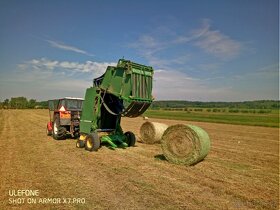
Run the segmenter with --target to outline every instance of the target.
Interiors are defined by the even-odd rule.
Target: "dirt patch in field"
[[[279,128],[256,127],[195,122],[149,119],[153,121],[171,125],[179,123],[193,124],[201,127],[208,132],[211,140],[211,150],[205,160],[192,167],[171,164],[162,158],[162,153],[160,145],[148,145],[137,142],[136,147],[130,148],[113,150],[103,147],[97,152],[88,152],[83,149],[75,148],[75,140],[56,141],[46,135],[45,129],[48,118],[47,110],[0,110],[0,142],[1,174],[0,209],[36,209],[40,208],[73,209],[79,208],[84,209],[278,209],[279,201]],[[16,198],[9,195],[9,190],[18,190],[25,189],[39,190],[39,196],[33,198],[85,198],[85,204],[70,203],[46,204],[39,203],[35,204],[10,204],[10,198]],[[139,138],[139,129],[144,121],[140,118],[135,119],[123,118],[122,123],[124,131],[133,131]]]

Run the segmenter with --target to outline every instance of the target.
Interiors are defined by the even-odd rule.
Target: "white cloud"
[[[9,72],[8,74],[0,77],[0,94],[2,98],[9,98],[12,96],[25,96],[29,98],[35,98],[38,100],[45,100],[53,98],[57,98],[67,96],[80,97],[84,97],[86,88],[92,86],[92,80],[97,77],[101,76],[106,70],[107,66],[115,66],[117,63],[107,62],[92,62],[94,61],[77,62],[52,60],[45,58],[38,59],[33,59],[18,65],[18,70]]]
[[[191,31],[191,36],[187,35],[188,36],[178,36],[173,42],[177,44],[181,44],[190,42],[194,44],[196,46],[202,49],[206,52],[215,56],[222,59],[231,59],[235,57],[240,54],[242,46],[242,44],[219,31],[220,30],[213,30],[211,29],[210,20],[208,19],[204,19],[200,28]]]
[[[94,55],[89,53],[86,51],[73,46],[67,45],[63,43],[50,40],[46,40],[52,47],[68,51],[70,51],[86,55],[90,56],[94,56]]]
[[[128,47],[132,48],[137,50],[139,54],[149,61],[149,65],[160,67],[161,67],[165,66],[167,62],[168,61],[160,59],[154,55],[157,54],[155,53],[162,51],[167,45],[159,40],[150,35],[144,34],[139,37],[137,41],[134,42],[129,44]]]
[[[30,90],[30,94],[38,95],[37,98],[44,97],[50,98],[67,95],[70,95],[82,97],[86,88],[92,85],[92,79],[103,74],[108,66],[115,66],[117,63],[87,61],[83,63],[79,62],[61,61],[44,58],[34,59],[19,65],[21,73],[11,77],[25,88],[27,88],[22,90],[26,96]],[[173,71],[165,69],[156,69],[154,76],[154,89],[153,93],[157,99],[175,99],[198,100],[212,100],[220,98],[224,96],[230,95],[229,88],[224,88],[222,89],[209,87],[207,81],[209,80],[220,79],[218,78],[211,78],[203,79],[192,77],[185,73],[178,71]],[[36,86],[36,90],[31,90],[32,86]],[[13,80],[6,83],[14,84]],[[75,77],[77,73],[80,77]],[[12,89],[16,87],[9,87]]]
[[[231,59],[239,55],[241,48],[241,44],[238,42],[225,35],[218,31],[211,31],[209,30],[200,37],[195,43],[195,45],[199,47],[209,54],[212,54],[222,59]]]
[[[19,64],[20,69],[26,70],[30,70],[36,71],[40,73],[48,71],[52,71],[57,70],[58,72],[69,71],[73,73],[93,73],[94,76],[98,76],[104,73],[108,65],[109,66],[115,66],[116,64],[117,63],[109,62],[99,62],[87,61],[84,63],[65,61],[50,60],[45,58],[41,58],[39,59],[33,59],[22,64]]]
[[[237,97],[232,87],[223,85],[219,86],[217,81],[226,79],[218,73],[212,74],[222,65],[228,60],[232,59],[239,55],[242,47],[241,43],[233,39],[217,30],[213,30],[208,19],[204,19],[201,26],[196,29],[190,30],[186,35],[182,34],[174,34],[167,36],[155,31],[151,34],[145,34],[139,37],[137,41],[129,45],[132,48],[136,49],[140,55],[147,59],[148,63],[156,69],[155,73],[154,94],[157,99],[175,99],[198,100],[226,100]],[[197,73],[203,71],[202,75]],[[189,51],[195,48],[198,50]],[[205,56],[205,53],[212,56]],[[197,77],[190,76],[190,73]],[[202,61],[200,57],[204,57]],[[198,61],[200,63],[194,63]]]
[[[200,28],[193,30],[192,29],[191,36],[187,35],[180,35],[175,38],[172,42],[176,44],[181,44],[189,42],[194,40],[197,39],[202,36],[210,30],[210,20],[208,19],[204,19]]]
[[[160,69],[155,71],[154,78],[154,89],[153,93],[156,100],[189,100],[208,101],[212,100],[213,101],[230,100],[235,94],[232,87],[217,87],[213,88],[209,82],[206,81],[213,80],[219,80],[223,78],[221,77],[209,78],[203,79],[191,77],[185,73],[177,71],[172,71],[164,70]]]
[[[129,44],[129,47],[136,49],[140,55],[144,57],[148,62],[151,66],[159,68],[168,68],[171,66],[176,65],[180,65],[184,64],[188,61],[190,60],[191,54],[189,53],[183,53],[177,56],[170,57],[167,59],[165,59],[160,56],[156,55],[158,53],[165,50],[169,47],[170,47],[170,42],[168,41],[164,42],[157,39],[149,35],[142,35],[144,36],[140,36],[137,42]]]
[[[218,30],[213,30],[210,24],[211,21],[208,19],[204,19],[201,26],[199,28],[191,30],[186,34],[167,36],[161,33],[157,34],[155,30],[152,35],[142,34],[136,42],[129,44],[129,47],[136,49],[140,55],[147,59],[150,65],[153,65],[159,68],[163,68],[177,64],[178,65],[185,65],[189,60],[192,55],[197,57],[202,55],[194,55],[194,53],[190,51],[191,47],[195,46],[197,48],[210,55],[212,55],[221,60],[221,61],[230,60],[236,57],[240,54],[243,47],[241,42],[233,39],[229,36],[225,34]],[[162,56],[171,49],[173,50],[172,57],[166,58],[166,56]],[[178,48],[181,50],[176,50]]]
[[[157,39],[153,37],[150,35],[145,34],[145,35],[140,36],[138,40],[136,42],[129,44],[129,47],[135,48],[139,50],[143,49],[143,52],[148,52],[145,50],[148,50],[153,53],[164,48],[164,44]]]

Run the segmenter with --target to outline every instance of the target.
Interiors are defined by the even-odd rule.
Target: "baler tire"
[[[125,133],[123,134],[125,135],[127,139],[126,143],[128,144],[128,147],[132,147],[135,146],[136,138],[133,132],[129,131],[128,131]]]
[[[77,148],[84,148],[85,146],[85,141],[77,140],[76,145]]]
[[[85,143],[85,149],[89,151],[97,151],[100,147],[101,142],[100,141],[98,134],[95,132],[93,133],[92,133],[86,136]]]

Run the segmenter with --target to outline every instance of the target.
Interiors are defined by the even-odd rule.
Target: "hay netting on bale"
[[[162,137],[161,144],[162,149],[163,153],[167,160],[173,163],[180,164],[188,165],[193,165],[199,162],[204,159],[207,155],[210,149],[210,140],[208,135],[202,128],[192,125],[177,124],[169,127],[164,133]]]
[[[142,142],[148,144],[152,144],[160,142],[161,139],[164,132],[168,127],[166,124],[154,122],[144,122],[140,128],[140,132]]]

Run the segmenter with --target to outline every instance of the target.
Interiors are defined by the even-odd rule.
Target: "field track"
[[[88,152],[83,149],[75,148],[75,140],[56,141],[46,135],[46,124],[48,120],[48,112],[44,110],[0,110],[0,148],[1,168],[0,209],[39,209],[43,208],[52,209],[192,209],[279,209],[279,129],[253,126],[245,126],[195,122],[149,119],[153,121],[166,123],[169,125],[179,123],[190,123],[204,128],[208,133],[211,139],[211,150],[206,159],[195,166],[188,167],[171,164],[163,160],[160,145],[146,145],[138,142],[136,147],[124,149],[111,150],[104,146],[97,152]],[[8,190],[33,189],[39,190],[39,198],[85,198],[85,204],[24,204],[20,205],[10,204]],[[124,118],[122,123],[124,131],[131,130],[139,137],[139,128],[144,121],[142,118],[132,119]]]

